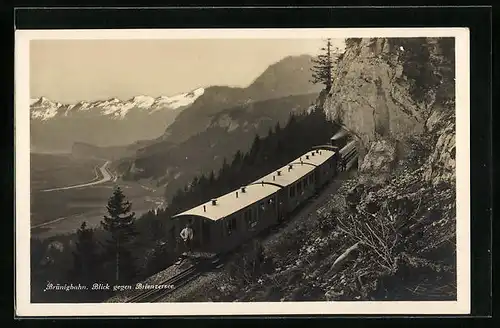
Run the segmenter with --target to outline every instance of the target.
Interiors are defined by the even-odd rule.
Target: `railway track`
[[[162,298],[175,290],[185,285],[191,281],[196,278],[204,272],[199,265],[195,265],[187,269],[179,274],[160,283],[155,285],[161,286],[159,285],[168,286],[164,288],[152,289],[146,290],[130,298],[125,302],[129,303],[152,302],[157,302]]]

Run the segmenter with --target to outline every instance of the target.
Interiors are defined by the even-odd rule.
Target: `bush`
[[[264,269],[269,269],[269,266],[272,260],[267,260],[264,253],[264,249],[262,245],[259,241],[255,241],[250,247],[249,251],[244,251],[243,255],[237,258],[229,264],[228,271],[229,274],[232,279],[242,284],[246,284],[252,281],[261,274],[263,273]]]
[[[329,215],[323,215],[319,220],[318,227],[322,235],[326,235],[328,233],[332,231],[336,228],[336,223],[335,218]]]

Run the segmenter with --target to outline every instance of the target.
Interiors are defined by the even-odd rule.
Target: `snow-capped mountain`
[[[82,101],[72,104],[66,104],[43,97],[30,100],[31,127],[31,143],[34,150],[47,151],[70,151],[74,142],[88,143],[98,146],[110,146],[131,144],[139,140],[148,140],[158,138],[183,110],[189,107],[201,96],[205,93],[205,89],[201,88],[189,92],[170,96],[153,97],[145,95],[139,95],[127,100],[123,100],[116,98],[94,101]]]
[[[116,119],[124,119],[130,112],[139,110],[148,114],[163,110],[173,110],[189,106],[206,91],[202,87],[190,92],[171,96],[161,96],[156,98],[149,96],[139,95],[125,101],[115,98],[99,101],[87,102],[89,101],[82,101],[75,104],[65,104],[43,97],[31,99],[30,103],[31,109],[31,118],[45,121],[60,115],[65,116],[86,112],[96,115],[100,115],[109,116]]]

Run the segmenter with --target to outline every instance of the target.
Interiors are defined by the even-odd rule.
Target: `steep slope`
[[[175,122],[168,127],[163,137],[163,139],[173,143],[180,143],[197,134],[205,130],[209,125],[213,115],[225,109],[253,102],[284,97],[301,94],[307,94],[320,91],[320,87],[310,83],[311,74],[310,69],[312,65],[310,56],[306,55],[294,56],[287,57],[270,66],[252,83],[246,88],[236,88],[221,86],[215,86],[206,88],[204,95],[196,100],[193,105],[184,111],[176,118]]]
[[[83,101],[73,104],[63,104],[43,97],[31,100],[30,110],[31,118],[31,143],[33,149],[47,151],[69,151],[74,142],[81,142],[88,143],[98,146],[113,146],[130,144],[138,140],[158,138],[164,131],[165,127],[174,121],[175,117],[204,93],[204,89],[197,89],[188,93],[171,96],[161,96],[156,98],[140,95],[124,101],[114,98],[106,100],[89,102]]]

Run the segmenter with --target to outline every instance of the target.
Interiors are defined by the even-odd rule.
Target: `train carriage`
[[[315,166],[315,187],[320,188],[330,181],[336,176],[337,172],[337,160],[338,152],[334,149],[327,147],[319,146],[302,156],[299,160],[314,166]]]
[[[314,192],[313,184],[309,183],[313,177],[315,168],[313,165],[297,163],[293,162],[253,182],[251,185],[257,185],[261,184],[277,186],[284,189],[279,193],[280,199],[280,213],[282,218],[287,213],[291,212],[306,199],[311,196]]]
[[[348,140],[344,132],[335,135],[336,140],[343,139],[341,143],[317,146],[303,155],[277,170],[270,173],[246,186],[176,215],[172,217],[172,239],[176,239],[179,234],[185,239],[189,236],[187,244],[180,243],[190,250],[218,254],[228,252],[261,232],[274,225],[285,218],[337,175],[339,166],[343,169],[351,167],[357,160],[356,142]]]
[[[277,193],[280,187],[273,185],[262,184],[246,186],[172,217],[174,221],[175,231],[181,231],[183,227],[192,226],[193,232],[192,251],[198,250],[213,253],[224,253],[252,237],[268,227],[277,223],[278,213],[278,197]]]

